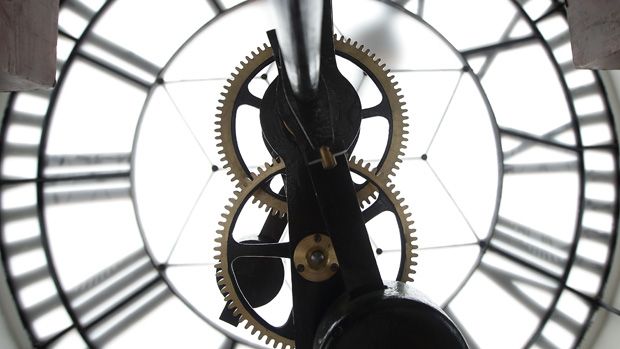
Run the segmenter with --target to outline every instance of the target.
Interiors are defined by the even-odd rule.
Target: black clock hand
[[[278,109],[278,103],[277,92],[280,84],[276,82],[269,87],[265,94],[261,111],[261,123],[263,131],[271,146],[278,151],[286,166],[286,179],[290,249],[291,258],[294,254],[296,246],[307,236],[319,233],[327,233],[303,156],[283,124],[274,112]],[[332,301],[344,292],[344,286],[340,277],[336,276],[322,282],[314,282],[307,280],[300,275],[295,264],[291,263],[291,275],[293,299],[293,316],[295,324],[295,341],[297,349],[307,349],[311,348],[318,325]]]
[[[292,265],[293,311],[296,347],[303,349],[311,347],[317,327],[329,305],[345,291],[344,280],[349,291],[383,288],[383,284],[370,246],[346,160],[346,153],[358,133],[361,120],[361,109],[359,99],[354,89],[337,70],[332,39],[330,15],[326,21],[322,51],[327,52],[323,56],[321,80],[317,99],[308,102],[297,100],[287,82],[287,75],[279,56],[279,46],[274,32],[268,32],[281,77],[269,87],[263,99],[261,110],[261,123],[266,140],[284,161],[286,168],[286,182],[291,256],[304,238],[319,233],[328,234],[336,239],[333,243],[343,269],[339,276],[320,282],[309,281],[300,275],[301,271]],[[320,164],[319,149],[316,145],[322,145],[339,151],[336,161],[340,163],[329,170],[324,170]],[[326,2],[327,13],[331,14],[330,2]],[[345,218],[339,217],[336,212],[343,212]]]
[[[293,311],[295,322],[295,334],[296,348],[301,349],[310,348],[315,336],[316,330],[326,311],[335,298],[339,297],[344,291],[342,280],[337,274],[324,282],[312,282],[301,276],[298,267],[292,262],[291,275],[293,299]],[[328,233],[321,216],[320,209],[316,200],[311,181],[303,161],[298,161],[289,158],[285,160],[287,176],[287,197],[289,224],[289,236],[291,247],[291,255],[293,255],[296,248],[305,237],[320,233]]]

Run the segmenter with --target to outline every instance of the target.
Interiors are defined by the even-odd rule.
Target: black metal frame
[[[37,213],[41,231],[41,238],[44,252],[48,261],[47,267],[62,303],[74,324],[42,343],[38,340],[31,325],[28,321],[28,316],[21,307],[17,306],[20,319],[29,336],[31,343],[38,348],[43,348],[51,345],[65,334],[75,328],[88,347],[93,348],[97,347],[90,339],[87,333],[88,329],[81,325],[60,282],[56,272],[53,256],[47,238],[45,219],[44,188],[44,183],[61,180],[67,180],[67,178],[47,180],[44,175],[45,152],[48,136],[49,127],[54,111],[58,95],[62,89],[64,78],[72,63],[79,55],[79,49],[96,23],[116,0],[107,0],[91,19],[91,20],[78,39],[60,30],[58,36],[63,36],[75,42],[73,49],[62,68],[58,81],[52,92],[42,127],[41,141],[39,145],[37,178],[28,179],[2,179],[1,186],[28,183],[36,183],[37,189]],[[223,328],[205,317],[188,301],[180,294],[176,290],[165,274],[164,270],[156,263],[148,246],[145,242],[144,249],[145,253],[149,256],[154,269],[159,273],[159,278],[153,281],[163,281],[168,287],[170,291],[182,301],[199,317],[213,327],[224,333]],[[210,5],[214,8],[216,13],[214,17],[198,30],[178,49],[169,62],[173,61],[176,56],[195,36],[225,13],[243,5],[243,3],[229,9],[224,9],[217,0],[209,0]],[[4,154],[4,146],[16,93],[12,93],[5,109],[5,118],[0,129],[0,154]],[[158,78],[149,86],[122,72],[117,73],[141,87],[149,90],[145,103],[147,104],[153,90],[161,82]],[[242,338],[228,334],[227,338],[231,349],[238,343],[253,345]],[[98,317],[102,319],[118,310],[134,298],[130,297]],[[17,301],[17,288],[10,277],[8,270],[6,278],[13,297]],[[8,265],[8,257],[4,244],[0,242],[0,253],[5,269]],[[136,214],[142,237],[146,241],[139,216]],[[91,63],[98,65],[104,64],[80,55]],[[159,73],[159,77],[165,72],[167,65]],[[144,289],[150,288],[155,283],[149,283]],[[65,0],[61,0],[60,4],[61,10]],[[136,203],[132,194],[132,201],[136,207]],[[133,169],[134,160],[132,156],[131,163]],[[3,167],[0,161],[0,173]],[[3,203],[0,199],[0,210]],[[135,295],[141,294],[140,289]],[[0,232],[0,239],[4,235]],[[129,173],[133,178],[131,169]],[[95,326],[96,322],[90,325]]]
[[[598,307],[620,316],[620,310],[605,305],[602,299],[614,256],[619,224],[620,206],[620,169],[618,157],[618,136],[615,131],[615,122],[608,100],[604,94],[605,88],[599,75],[595,73],[596,82],[605,104],[605,111],[612,129],[613,145],[608,147],[609,151],[615,153],[614,159],[616,176],[615,185],[614,223],[612,229],[612,236],[609,242],[609,253],[597,296],[593,297],[587,295],[566,285],[571,268],[576,258],[576,252],[581,230],[583,215],[586,204],[585,192],[586,174],[583,151],[590,149],[604,149],[606,146],[584,147],[581,141],[580,127],[570,90],[563,76],[561,67],[555,58],[553,51],[546,39],[538,29],[537,23],[557,13],[566,16],[565,3],[558,0],[554,0],[554,5],[544,14],[536,19],[530,18],[517,0],[510,0],[535,35],[494,45],[498,49],[521,45],[534,41],[543,45],[546,53],[555,68],[558,79],[561,84],[570,113],[576,140],[576,146],[563,146],[559,144],[550,144],[577,153],[579,169],[579,215],[575,223],[575,230],[569,258],[564,269],[563,275],[560,279],[535,265],[531,264],[493,248],[488,242],[492,240],[495,232],[495,226],[498,218],[502,184],[504,162],[501,147],[500,134],[510,131],[498,129],[497,122],[493,121],[496,133],[496,143],[498,147],[498,158],[501,162],[496,208],[490,233],[487,239],[480,241],[481,250],[477,261],[463,281],[448,300],[446,306],[459,293],[479,266],[486,252],[492,250],[515,262],[550,278],[558,282],[558,286],[552,301],[534,333],[524,347],[529,347],[541,336],[544,326],[551,317],[564,290],[568,290],[590,304],[588,319],[583,323],[589,323]],[[466,57],[477,52],[476,49],[460,51],[453,47],[448,40],[444,40],[460,58],[467,70],[471,71]],[[381,2],[401,9],[409,15],[425,23],[422,18],[389,0],[378,0]],[[487,106],[492,113],[490,104],[479,79],[473,74],[474,79],[485,99]],[[577,336],[575,347],[582,341],[588,326],[582,326],[581,331]],[[438,36],[443,37],[440,33],[436,32]],[[427,23],[428,28],[434,29]]]
[[[485,106],[489,114],[494,134],[498,161],[503,165],[503,154],[501,144],[501,140],[500,129],[498,125],[490,102],[478,77],[470,66],[465,54],[457,49],[439,32],[422,18],[403,7],[390,0],[377,0],[377,1],[401,10],[408,15],[423,23],[430,30],[442,40],[460,60],[463,67],[462,70],[463,74],[468,74],[476,84],[480,93],[484,100]],[[492,221],[488,233],[489,239],[491,238],[498,218],[502,192],[504,171],[502,166],[498,166],[498,184],[496,194],[496,198]],[[485,248],[481,243],[481,252],[475,264],[459,286],[448,299],[445,306],[450,303],[461,290],[471,277],[480,263],[484,254]]]

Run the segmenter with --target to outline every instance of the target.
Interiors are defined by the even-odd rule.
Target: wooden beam
[[[620,69],[620,1],[616,0],[569,0],[567,9],[574,62],[576,67],[591,69]]]
[[[51,88],[55,84],[56,62],[56,50],[58,31],[59,0],[0,0],[0,91],[16,91]]]

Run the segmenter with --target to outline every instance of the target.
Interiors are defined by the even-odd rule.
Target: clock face
[[[205,0],[74,0],[61,2],[58,50],[58,83],[54,90],[11,94],[2,122],[0,251],[11,293],[32,342],[38,347],[265,347],[257,336],[219,320],[226,304],[215,279],[216,232],[235,189],[218,144],[215,120],[223,89],[239,61],[267,40],[265,32],[273,27],[269,5],[265,1]],[[448,1],[334,0],[334,32],[362,43],[386,63],[403,94],[408,116],[408,140],[395,173],[390,179],[413,213],[418,244],[414,285],[445,310],[461,328],[472,348],[574,348],[579,344],[600,305],[616,241],[618,209],[618,146],[613,119],[598,73],[573,68],[564,4],[549,0]],[[247,173],[272,160],[262,140],[256,102],[239,106],[232,128],[235,150]],[[366,224],[383,278],[393,279],[401,264],[397,214],[385,211]],[[372,166],[381,166],[394,132],[384,117],[369,115],[363,120],[354,155]],[[363,108],[372,109],[381,99],[381,87],[350,59],[340,57],[338,65],[359,92]],[[254,310],[274,327],[287,321],[292,302],[287,276],[275,300]],[[267,215],[249,201],[244,205],[231,236],[238,240],[255,238]],[[259,101],[277,72],[268,62],[249,80],[248,91]]]

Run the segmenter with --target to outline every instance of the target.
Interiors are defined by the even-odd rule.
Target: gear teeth
[[[219,137],[217,147],[222,150],[223,160],[226,164],[227,174],[232,177],[232,181],[236,183],[236,187],[240,188],[249,181],[255,179],[256,175],[247,176],[234,147],[230,146],[234,136],[228,120],[233,120],[232,107],[236,98],[244,83],[257,74],[263,63],[272,57],[272,50],[267,44],[263,44],[246,56],[227,81],[226,91],[223,95],[224,99],[220,101],[222,105],[216,119],[218,122],[216,132]],[[392,115],[393,129],[398,130],[404,130],[408,125],[404,123],[405,118],[403,109],[399,103],[402,97],[397,94],[401,90],[396,88],[395,75],[388,69],[386,64],[379,59],[369,48],[358,42],[338,34],[334,34],[334,39],[336,50],[346,53],[378,79],[378,87],[386,92]],[[405,147],[403,143],[406,139],[403,132],[393,132],[391,142],[381,167],[376,169],[375,174],[381,173],[386,179],[393,175],[398,168],[397,163]],[[271,208],[277,208],[279,213],[286,215],[286,203],[279,198],[269,194],[257,195],[263,190],[259,190],[256,195]],[[369,193],[369,188],[364,192]]]
[[[393,125],[393,129],[403,130],[410,125],[403,121],[407,119],[404,114],[407,110],[402,107],[406,104],[403,102],[404,97],[399,93],[403,90],[397,87],[396,75],[387,67],[386,63],[381,61],[370,49],[362,45],[357,46],[357,42],[351,45],[350,40],[346,40],[342,37],[336,36],[340,42],[351,47],[347,52],[352,56],[359,60],[362,65],[379,80],[378,87],[386,92],[392,115]],[[383,162],[383,170],[378,172],[384,173],[388,175],[394,174],[397,167],[393,167],[397,162],[400,153],[405,147],[403,143],[407,139],[401,136],[405,133],[392,133],[393,138],[390,147],[387,152],[387,156]],[[356,50],[361,53],[359,56],[355,55]]]
[[[245,329],[249,329],[252,335],[258,333],[261,338],[266,337],[267,344],[272,341],[277,345],[282,342],[284,349],[285,345],[293,349],[294,343],[291,339],[279,336],[256,322],[243,306],[240,299],[230,278],[229,262],[227,258],[227,251],[225,247],[228,245],[228,240],[231,236],[232,223],[240,211],[242,204],[247,201],[245,199],[255,191],[262,182],[264,177],[268,178],[283,170],[283,164],[278,160],[274,160],[274,165],[266,164],[264,168],[259,168],[257,178],[242,185],[239,191],[234,191],[234,197],[230,199],[230,205],[225,206],[226,212],[221,215],[224,219],[224,222],[217,223],[223,228],[217,231],[215,252],[217,284],[220,286],[220,291],[227,303],[227,307],[232,310],[233,316],[239,317],[239,324],[242,324]],[[271,211],[278,215],[278,211]],[[257,201],[254,197],[252,201]],[[261,203],[261,207],[266,205]]]
[[[408,246],[405,252],[404,264],[402,270],[408,270],[410,271],[402,274],[400,281],[409,282],[414,281],[413,276],[415,273],[414,267],[418,264],[413,260],[418,256],[414,251],[418,247],[414,242],[418,239],[415,235],[416,229],[413,228],[414,221],[411,219],[412,213],[408,212],[410,207],[404,204],[404,199],[401,195],[400,191],[396,190],[396,186],[391,182],[384,182],[385,178],[380,175],[373,177],[372,173],[378,170],[371,170],[369,164],[355,158],[351,157],[352,162],[356,160],[355,165],[351,165],[351,169],[369,180],[373,186],[377,186],[378,190],[372,193],[369,197],[375,198],[378,192],[380,191],[387,195],[395,210],[402,227],[401,236],[406,242],[403,246]],[[366,203],[371,201],[367,198]]]
[[[266,43],[253,51],[235,68],[223,89],[215,117],[215,128],[218,154],[222,155],[222,166],[235,184],[235,196],[226,207],[226,213],[222,215],[224,221],[217,224],[221,226],[216,235],[216,268],[222,293],[234,315],[239,317],[239,323],[243,322],[246,328],[252,328],[252,334],[258,333],[259,338],[266,338],[265,344],[273,343],[273,347],[294,348],[294,342],[267,329],[254,320],[251,314],[245,310],[230,278],[226,247],[231,233],[231,225],[242,203],[247,201],[247,195],[253,195],[251,202],[258,204],[272,215],[286,217],[286,203],[257,187],[262,180],[284,169],[284,163],[279,159],[275,159],[273,163],[258,167],[255,172],[248,176],[232,144],[235,136],[232,131],[231,124],[234,116],[232,108],[244,83],[260,72],[259,68],[272,57],[272,50]],[[386,93],[391,113],[392,129],[403,132],[392,132],[390,144],[381,166],[375,167],[352,155],[349,164],[352,170],[367,178],[367,182],[358,192],[359,204],[370,203],[377,198],[380,193],[387,196],[392,203],[402,227],[401,235],[407,242],[406,258],[402,260],[404,273],[400,276],[401,281],[413,281],[414,267],[417,263],[413,259],[417,257],[414,232],[410,213],[406,212],[409,208],[403,204],[403,200],[389,179],[399,168],[400,158],[404,153],[407,130],[405,102],[394,73],[368,48],[356,41],[334,34],[336,50],[347,54],[376,78],[378,88]]]
[[[231,205],[226,206],[226,213],[221,214],[225,221],[219,224],[224,228],[217,231],[216,243],[218,247],[214,248],[218,253],[216,267],[218,279],[217,283],[221,288],[222,295],[227,303],[227,307],[233,311],[233,315],[238,317],[245,328],[250,330],[252,334],[258,333],[259,338],[265,338],[265,344],[273,343],[274,348],[294,348],[294,342],[269,330],[253,319],[252,315],[245,309],[238,295],[232,282],[225,246],[227,246],[232,233],[231,225],[241,208],[241,204],[267,179],[284,170],[284,165],[280,159],[274,159],[273,163],[258,168],[256,178],[248,182],[238,191],[234,192],[234,197],[230,201]],[[349,163],[352,170],[368,180],[374,190],[365,198],[365,202],[369,203],[371,199],[375,199],[380,191],[384,193],[392,203],[404,229],[401,233],[402,238],[407,242],[404,246],[409,246],[405,252],[406,257],[403,261],[402,270],[407,270],[400,277],[400,281],[411,282],[415,273],[413,269],[417,264],[413,259],[418,255],[412,251],[418,246],[414,244],[415,238],[412,234],[416,231],[411,226],[410,214],[404,211],[410,207],[402,204],[402,199],[397,198],[399,194],[393,183],[386,183],[383,178],[375,175],[379,170],[372,168],[370,163],[366,163],[361,159],[352,156]],[[284,216],[281,212],[271,209],[269,213]],[[252,202],[257,202],[257,198],[252,198]],[[266,205],[262,202],[261,207]]]
[[[269,212],[272,216],[277,216],[281,218],[284,218],[286,214],[278,211],[279,210],[274,209],[270,209]]]

